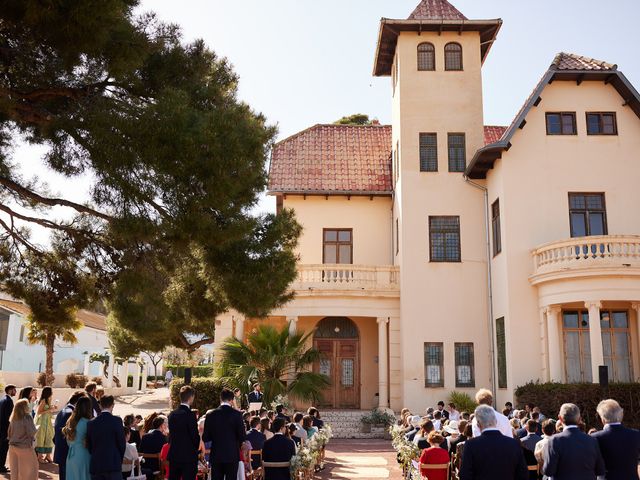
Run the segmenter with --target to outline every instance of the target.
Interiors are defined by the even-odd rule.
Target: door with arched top
[[[321,352],[321,360],[314,365],[314,371],[325,375],[330,378],[331,386],[323,392],[323,400],[319,405],[325,408],[356,409],[360,407],[360,397],[359,334],[356,324],[350,319],[345,317],[326,317],[318,323],[314,336],[314,347]]]

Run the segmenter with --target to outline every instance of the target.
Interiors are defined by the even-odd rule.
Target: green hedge
[[[619,402],[624,410],[624,424],[633,428],[640,428],[640,383],[611,383],[608,388],[603,388],[598,384],[588,383],[572,384],[550,383],[530,383],[516,388],[515,393],[517,404],[520,408],[527,403],[532,403],[540,408],[547,417],[556,418],[562,403],[573,403],[579,406],[584,421],[588,428],[602,428],[602,425],[596,413],[596,407],[601,400],[611,398]]]
[[[191,386],[196,390],[195,401],[193,407],[198,410],[200,414],[204,414],[210,409],[218,407],[220,403],[220,395],[223,385],[218,378],[192,378]],[[180,389],[184,384],[184,379],[176,377],[171,383],[170,390],[172,409],[178,408],[179,402],[179,393]]]
[[[192,378],[211,378],[214,373],[214,369],[213,365],[201,365],[199,366],[190,367],[192,371]],[[165,365],[164,368],[165,373],[170,368],[174,376],[179,377],[184,377],[184,369],[190,366],[187,365]]]

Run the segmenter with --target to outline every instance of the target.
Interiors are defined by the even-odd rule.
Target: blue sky
[[[180,25],[187,41],[202,37],[210,48],[229,59],[240,77],[239,96],[279,128],[280,139],[317,123],[332,122],[344,115],[355,113],[366,113],[384,123],[390,123],[390,79],[372,77],[373,60],[380,18],[406,18],[420,0],[143,0],[138,11],[155,11],[162,20]],[[566,51],[616,63],[636,87],[640,89],[640,56],[637,51],[640,40],[640,30],[636,25],[640,12],[640,0],[453,0],[453,4],[470,19],[503,18],[504,24],[485,64],[483,76],[485,124],[508,125],[558,51]],[[40,174],[45,176],[53,191],[75,200],[85,200],[89,178],[81,178],[71,181],[45,171],[39,159],[44,149],[19,146],[16,154],[26,175]],[[257,211],[275,211],[274,200],[263,196]]]

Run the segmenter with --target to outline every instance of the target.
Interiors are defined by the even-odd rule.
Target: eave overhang
[[[502,24],[502,19],[482,20],[402,20],[381,18],[373,72],[373,76],[390,76],[398,38],[400,32],[455,32],[460,33],[468,31],[476,31],[480,33],[481,58],[483,63],[487,56]]]
[[[579,84],[588,81],[600,81],[613,86],[623,99],[623,106],[629,106],[640,119],[640,95],[622,72],[615,70],[592,71],[580,70],[557,70],[553,68],[547,71],[526,103],[499,141],[485,146],[477,151],[465,171],[465,176],[472,179],[485,179],[488,171],[493,168],[495,161],[501,157],[503,153],[511,148],[511,140],[517,130],[524,127],[526,118],[530,110],[538,105],[541,101],[542,92],[547,85],[555,81],[573,81]]]
[[[377,191],[350,191],[346,190],[342,191],[334,190],[306,190],[284,189],[277,189],[273,190],[268,190],[266,195],[275,196],[281,195],[304,196],[345,196],[349,197],[354,196],[379,197],[389,197],[393,195],[393,191],[383,191],[385,190]]]

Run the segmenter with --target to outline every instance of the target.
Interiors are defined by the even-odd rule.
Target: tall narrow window
[[[465,133],[449,133],[448,136],[449,171],[450,172],[464,172],[466,165],[466,158],[465,137]]]
[[[608,366],[609,380],[617,382],[629,382],[633,380],[630,346],[628,312],[626,311],[621,311],[601,310],[601,326],[604,360],[604,364]]]
[[[460,44],[453,42],[447,44],[444,49],[445,57],[445,70],[450,71],[459,71],[463,70],[462,47]]]
[[[425,172],[438,172],[437,140],[437,133],[420,133],[419,139],[420,141],[420,171]]]
[[[323,263],[328,264],[349,264],[353,263],[352,254],[353,256],[352,229],[324,229],[323,234]]]
[[[565,363],[565,374],[567,383],[592,383],[591,357],[589,333],[589,317],[587,311],[581,310],[579,311],[563,311],[563,331]]]
[[[396,218],[395,227],[395,231],[396,251],[396,256],[399,252],[399,220],[400,219]]]
[[[473,343],[455,343],[455,357],[456,379],[456,388],[475,387],[474,362],[474,350]]]
[[[433,44],[426,42],[418,45],[417,50],[417,57],[418,55],[417,63],[419,71],[435,71],[435,49]]]
[[[435,216],[429,218],[430,252],[430,258],[431,262],[461,262],[460,232],[460,224],[458,216]]]
[[[553,113],[546,113],[546,127],[547,135],[577,135],[576,120],[576,116],[575,112],[555,112]]]
[[[586,113],[587,125],[587,135],[617,135],[617,124],[615,112],[610,112],[606,113]]]
[[[27,343],[25,341],[25,325],[21,325],[19,337],[19,341],[23,343]]]
[[[498,388],[507,388],[507,373],[506,350],[506,337],[504,317],[496,319],[496,336],[498,379]]]
[[[425,387],[444,387],[443,356],[443,343],[426,342],[428,343],[424,343],[424,356],[425,378]]]
[[[607,235],[607,228],[606,211],[604,194],[600,193],[569,193],[569,205],[571,237],[578,237],[600,235]]]
[[[501,232],[500,215],[500,211],[499,200],[497,199],[492,205],[491,209],[492,215],[492,223],[493,255],[495,256],[501,252]]]
[[[0,350],[6,350],[8,338],[8,333],[10,317],[9,315],[4,313],[0,313]]]

